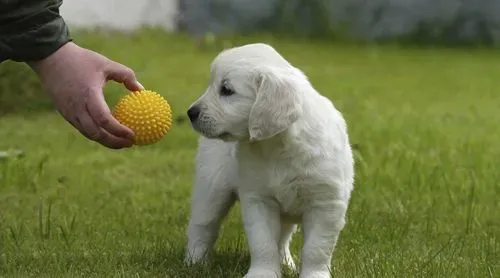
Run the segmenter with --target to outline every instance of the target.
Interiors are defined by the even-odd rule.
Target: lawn
[[[308,74],[315,87],[331,99],[347,118],[352,143],[356,145],[356,183],[348,214],[348,221],[334,253],[333,272],[337,277],[498,277],[500,273],[500,172],[498,164],[500,155],[500,60],[499,51],[479,49],[424,49],[390,46],[346,45],[323,42],[311,42],[262,36],[234,39],[233,44],[257,41],[270,42],[293,63]],[[26,155],[17,159],[0,160],[0,277],[241,277],[249,266],[249,257],[237,206],[224,224],[213,261],[206,267],[187,268],[182,263],[197,135],[184,119],[186,107],[203,92],[209,77],[209,64],[217,53],[216,49],[200,50],[187,37],[166,35],[156,31],[145,31],[134,35],[121,35],[106,33],[77,33],[76,41],[134,68],[142,84],[161,93],[168,99],[178,120],[169,135],[155,145],[116,151],[107,149],[87,140],[71,127],[55,112],[18,113],[0,117],[0,150],[21,149]],[[106,89],[106,97],[112,106],[125,90],[111,83]],[[300,237],[297,233],[293,246],[294,254],[299,255]]]

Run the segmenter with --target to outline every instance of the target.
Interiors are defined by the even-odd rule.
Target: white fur
[[[353,187],[354,164],[345,121],[340,113],[331,102],[316,91],[302,72],[290,64],[270,46],[263,44],[251,44],[224,51],[216,57],[211,68],[211,83],[205,93],[190,107],[198,107],[201,111],[199,118],[191,123],[201,135],[197,157],[197,169],[191,205],[191,218],[189,222],[186,263],[196,263],[202,261],[211,250],[217,237],[222,220],[236,200],[240,200],[245,232],[248,241],[251,259],[251,265],[245,277],[281,277],[280,262],[296,269],[288,246],[292,236],[300,222],[304,234],[299,277],[330,277],[330,264],[339,234],[345,225],[346,212]],[[220,87],[223,82],[236,93],[229,96],[220,95]]]

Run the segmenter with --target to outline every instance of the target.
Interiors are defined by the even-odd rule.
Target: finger
[[[110,60],[105,70],[106,79],[115,81],[121,83],[123,83],[128,90],[133,91],[144,90],[143,85],[138,82],[133,70],[119,63]]]
[[[84,120],[86,126],[82,128],[82,124],[80,121],[77,117],[72,115],[72,113],[68,113],[62,110],[59,110],[60,113],[66,121],[70,124],[84,136],[88,139],[93,140],[92,137],[96,136],[90,134],[93,133],[93,127],[91,124],[87,124]]]
[[[87,111],[82,111],[77,117],[75,121],[75,125],[78,130],[87,138],[92,141],[96,141],[100,140],[103,136],[100,129],[92,119],[86,112]]]
[[[112,115],[108,106],[105,100],[102,92],[98,92],[94,90],[90,94],[86,104],[86,108],[90,116],[96,124],[99,127],[105,130],[114,136],[118,137],[132,141],[134,137],[133,131],[127,127],[118,122]]]
[[[119,138],[111,135],[104,130],[98,127],[95,123],[90,116],[87,111],[83,111],[75,117],[71,117],[66,113],[60,112],[63,116],[63,118],[88,139],[100,143],[108,148],[117,149],[131,146],[130,140]]]
[[[132,145],[130,140],[125,139],[114,136],[98,126],[97,125],[90,116],[88,113],[83,113],[78,116],[77,121],[80,128],[81,133],[86,137],[91,140],[99,143],[109,148],[118,149],[126,147],[130,147]]]

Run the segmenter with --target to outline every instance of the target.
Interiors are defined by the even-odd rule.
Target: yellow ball
[[[135,145],[149,145],[157,142],[167,134],[172,125],[172,113],[170,105],[162,96],[155,92],[147,90],[142,90],[129,93],[120,99],[116,105],[113,112],[114,117],[122,124],[131,129],[135,134]]]

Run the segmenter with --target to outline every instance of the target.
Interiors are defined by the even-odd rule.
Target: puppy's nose
[[[188,109],[187,113],[189,118],[192,122],[196,120],[197,120],[200,114],[200,108],[198,106],[194,106],[189,109]]]

